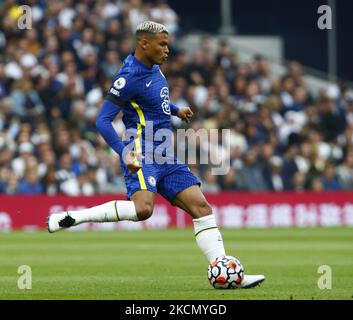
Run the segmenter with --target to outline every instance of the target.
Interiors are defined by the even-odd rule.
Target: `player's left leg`
[[[212,209],[198,185],[192,185],[176,195],[172,201],[173,204],[179,207],[191,215],[193,219],[194,228],[196,241],[200,249],[207,258],[210,263],[219,256],[225,255],[225,251],[221,234],[217,226],[215,218],[212,212]]]
[[[222,237],[219,231],[210,205],[209,205],[200,188],[200,181],[190,170],[185,164],[173,164],[164,166],[163,169],[166,172],[159,181],[157,187],[158,192],[171,203],[183,209],[192,216],[194,225],[196,241],[201,250],[211,263],[216,258],[225,254]]]
[[[196,242],[209,261],[210,263],[219,256],[226,255],[224,249],[222,237],[219,231],[214,217],[212,213],[212,208],[211,208],[198,185],[193,185],[178,193],[171,202],[190,214],[193,218]],[[261,275],[244,275],[241,285],[242,288],[251,288],[257,286],[265,280],[265,276]]]

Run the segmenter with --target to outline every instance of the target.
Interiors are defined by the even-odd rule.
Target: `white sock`
[[[195,219],[193,219],[195,234],[196,241],[199,247],[204,254],[207,258],[210,263],[215,259],[220,256],[225,255],[225,253],[222,236],[218,229],[215,219],[214,215],[212,214],[210,215]]]
[[[133,201],[116,201],[111,201],[107,203],[86,209],[81,210],[77,211],[69,211],[70,216],[76,220],[75,224],[78,224],[86,222],[110,222],[128,220],[134,221],[138,221],[135,206]]]

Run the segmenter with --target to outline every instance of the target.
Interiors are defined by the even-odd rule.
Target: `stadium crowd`
[[[178,106],[191,106],[195,113],[194,121],[186,124],[173,117],[174,129],[183,128],[230,129],[230,138],[218,145],[219,149],[229,146],[231,168],[226,175],[213,175],[210,165],[200,163],[199,158],[190,168],[202,179],[204,192],[235,191],[294,191],[311,190],[315,191],[353,189],[353,98],[342,83],[336,91],[328,89],[315,98],[305,83],[300,63],[293,61],[288,64],[286,76],[274,78],[268,60],[256,55],[250,63],[241,63],[226,41],[220,42],[216,51],[211,50],[210,38],[205,37],[199,49],[191,56],[177,47],[180,32],[179,19],[175,11],[164,1],[144,3],[140,0],[119,1],[107,0],[53,0],[43,1],[30,0],[25,2],[32,7],[32,29],[18,29],[18,1],[5,1],[0,10],[0,194],[32,194],[37,193],[79,195],[126,192],[119,164],[119,158],[106,144],[96,131],[95,125],[96,115],[117,71],[134,46],[134,31],[139,22],[153,20],[165,24],[170,32],[170,59],[162,68],[170,86],[170,99]],[[120,115],[113,124],[120,135],[124,129]],[[203,149],[205,141],[198,138],[196,148]]]

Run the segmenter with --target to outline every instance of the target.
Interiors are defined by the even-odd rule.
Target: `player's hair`
[[[163,25],[159,23],[151,21],[146,21],[139,24],[136,29],[136,38],[138,39],[143,35],[149,34],[152,35],[159,33],[164,33],[168,34],[169,33],[166,27]]]

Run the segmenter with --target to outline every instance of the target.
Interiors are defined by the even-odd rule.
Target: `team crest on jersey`
[[[118,89],[122,89],[126,84],[126,79],[122,77],[119,77],[118,79],[114,81],[114,85],[113,83],[114,88]]]
[[[156,186],[156,181],[154,177],[153,176],[149,176],[148,179],[149,184],[154,187]]]
[[[168,115],[172,114],[171,113],[169,103],[170,105],[169,96],[169,91],[168,87],[163,87],[160,92],[160,97],[163,98],[162,107],[164,113]]]

